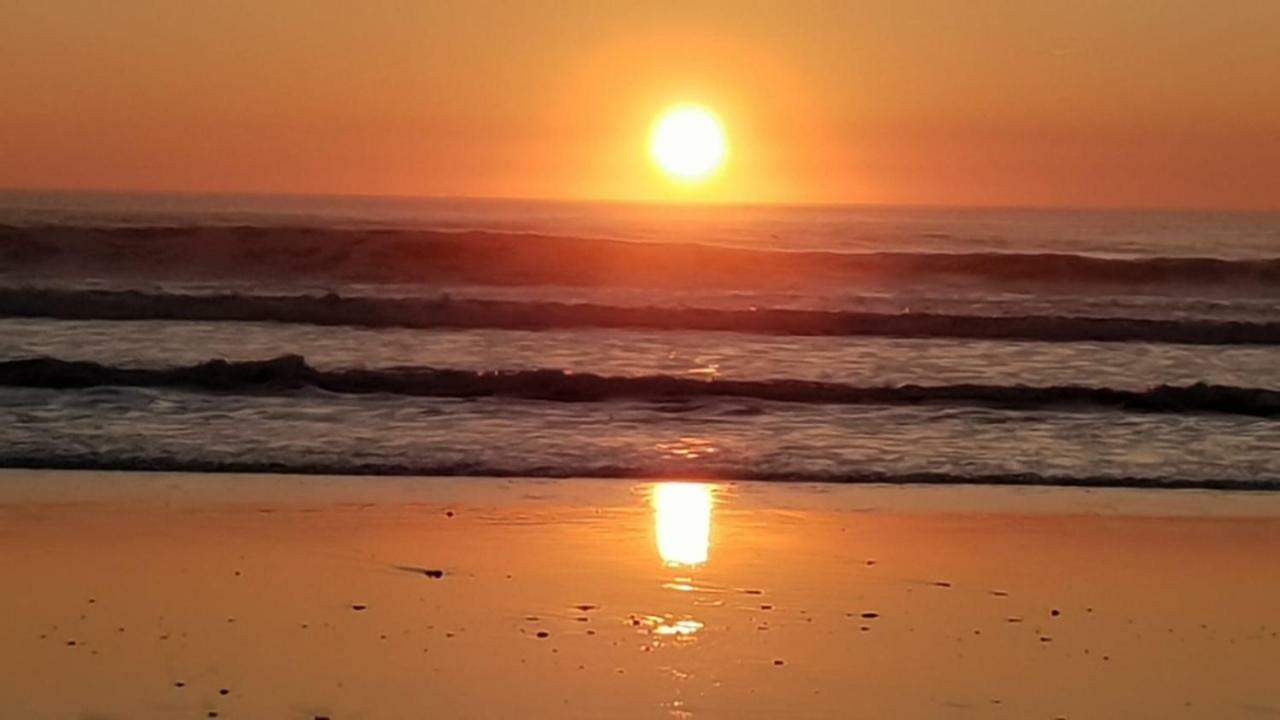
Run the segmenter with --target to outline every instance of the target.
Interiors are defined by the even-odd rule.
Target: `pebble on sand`
[[[395,565],[393,569],[416,574],[420,574],[433,579],[442,579],[445,575],[445,571],[440,569],[403,565]]]

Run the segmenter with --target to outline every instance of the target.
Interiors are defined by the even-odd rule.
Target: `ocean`
[[[874,207],[656,206],[508,200],[96,194],[0,192],[0,467],[475,476],[744,479],[811,482],[966,483],[1280,490],[1280,214]]]

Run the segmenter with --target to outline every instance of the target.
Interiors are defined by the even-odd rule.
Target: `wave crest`
[[[535,330],[568,328],[677,329],[819,336],[879,336],[913,338],[939,337],[1056,342],[1112,342],[1135,341],[1206,345],[1251,344],[1280,345],[1280,322],[1260,322],[1049,316],[992,316],[925,313],[881,313],[778,309],[743,310],[618,306],[496,300],[345,297],[336,294],[284,296],[228,294],[196,295],[92,290],[0,289],[0,316],[88,320],[166,320],[272,322],[372,327],[439,328],[483,328]]]
[[[704,380],[667,376],[615,377],[551,370],[479,371],[427,368],[356,369],[328,371],[314,369],[301,356],[289,355],[263,361],[230,362],[218,359],[191,366],[160,369],[119,368],[95,363],[43,358],[0,362],[0,385],[62,389],[113,386],[175,388],[222,392],[276,392],[308,388],[347,394],[389,394],[425,397],[464,398],[496,397],[564,402],[596,402],[612,400],[664,401],[724,397],[792,403],[857,405],[970,405],[1022,410],[1065,409],[1105,409],[1158,413],[1225,413],[1267,418],[1280,416],[1280,391],[1201,384],[1185,386],[1162,385],[1143,391],[1077,386],[1032,387],[967,384],[933,386],[911,385],[874,387],[799,380]]]
[[[753,249],[686,243],[652,243],[481,231],[463,232],[248,226],[105,227],[0,225],[0,259],[10,272],[63,275],[134,275],[153,278],[280,278],[380,283],[466,283],[500,285],[625,286],[663,288],[775,288],[828,284],[865,284],[895,287],[921,282],[979,281],[986,287],[1107,287],[1124,291],[1173,291],[1192,286],[1275,295],[1280,284],[1280,258],[1230,260],[1207,257],[1161,257],[1129,259],[1058,253],[921,253],[899,252],[850,253]]]

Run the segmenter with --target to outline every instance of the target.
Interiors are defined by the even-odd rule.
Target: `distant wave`
[[[1249,344],[1280,345],[1280,322],[1259,322],[1046,316],[998,316],[907,313],[900,314],[779,309],[737,310],[659,307],[622,307],[597,304],[499,300],[345,297],[334,294],[285,296],[227,294],[195,295],[93,290],[0,289],[0,317],[37,317],[90,320],[168,320],[274,322],[373,327],[438,328],[487,328],[529,330],[593,327],[598,328],[677,329],[822,336],[880,336],[914,338],[949,337],[953,338],[1058,342],[1105,342],[1138,341],[1206,345]]]
[[[303,357],[294,355],[261,361],[232,362],[213,360],[193,366],[159,369],[117,368],[96,363],[44,358],[0,362],[0,385],[62,389],[113,386],[175,388],[222,392],[277,392],[305,388],[348,394],[388,394],[428,397],[469,398],[496,397],[566,402],[595,402],[620,399],[650,401],[727,397],[794,403],[862,405],[972,405],[1023,410],[1052,409],[1109,409],[1156,413],[1225,413],[1267,418],[1280,417],[1280,391],[1200,384],[1185,386],[1162,385],[1143,391],[1075,386],[1032,387],[967,384],[931,386],[911,385],[870,387],[833,383],[782,379],[765,381],[704,380],[667,376],[613,377],[553,370],[477,371],[425,368],[355,369],[323,372],[308,365]]]
[[[974,485],[1206,490],[1258,492],[1280,492],[1280,478],[1187,478],[1114,475],[1081,476],[1022,473],[1001,474],[833,472],[762,471],[749,467],[727,467],[713,471],[703,470],[693,475],[648,467],[602,464],[576,467],[500,465],[472,463],[439,464],[430,462],[395,464],[353,460],[336,463],[266,462],[249,459],[232,461],[163,455],[141,456],[85,453],[69,450],[66,454],[48,455],[12,454],[0,449],[0,468],[74,470],[221,473],[441,477],[531,478],[592,478],[638,480],[691,480],[902,485]]]
[[[26,226],[0,225],[0,262],[9,272],[72,276],[133,275],[144,277],[201,279],[250,278],[381,283],[451,283],[676,288],[783,288],[821,284],[866,284],[899,288],[921,282],[980,281],[984,287],[1106,286],[1128,290],[1173,292],[1187,286],[1208,286],[1280,295],[1280,258],[1243,260],[1173,257],[1123,259],[1067,254],[967,253],[847,253],[748,249],[687,243],[649,243],[512,233],[234,226],[124,227]]]

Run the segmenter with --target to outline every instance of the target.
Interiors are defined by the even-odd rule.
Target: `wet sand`
[[[1066,718],[1255,718],[1280,716],[1280,495],[1192,491],[850,487],[745,483],[705,485],[584,481],[298,477],[0,471],[0,716],[20,718],[403,718],[618,717],[622,718],[937,717]]]

